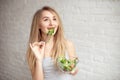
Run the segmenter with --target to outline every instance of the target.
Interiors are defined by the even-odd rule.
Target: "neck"
[[[53,45],[54,45],[54,36],[46,36],[45,38],[44,36],[45,46],[45,57],[51,56],[49,57],[51,57]]]
[[[47,45],[48,44],[52,44],[51,43],[53,44],[54,38],[54,36],[50,36],[46,34],[42,34],[42,41],[45,41]]]
[[[53,45],[54,41],[54,37],[52,36],[48,36],[45,41],[46,43],[46,45]]]

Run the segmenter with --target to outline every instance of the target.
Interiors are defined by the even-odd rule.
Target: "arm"
[[[35,71],[33,76],[33,80],[44,80],[43,70],[42,65],[42,61],[38,60],[36,60],[36,64]]]
[[[45,42],[41,42],[43,41],[39,42],[34,42],[32,45],[30,42],[30,46],[32,50],[33,51],[36,58],[36,62],[35,67],[33,75],[32,73],[33,80],[44,80],[43,70],[42,63],[44,56],[44,54]]]
[[[72,60],[76,57],[77,57],[75,50],[74,44],[70,41],[67,41],[67,48],[68,54],[70,59]],[[78,68],[75,68],[74,70],[69,73],[73,75],[74,75],[78,73]]]

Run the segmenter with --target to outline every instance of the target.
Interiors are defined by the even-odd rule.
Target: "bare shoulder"
[[[73,47],[74,45],[72,41],[68,40],[66,40],[67,46],[68,47]]]
[[[72,41],[67,40],[66,42],[66,46],[68,54],[71,59],[74,57],[76,57],[76,54],[75,47]]]

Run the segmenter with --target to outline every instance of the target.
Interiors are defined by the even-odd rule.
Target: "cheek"
[[[54,23],[56,28],[58,28],[59,23],[57,22]]]
[[[41,22],[40,27],[41,31],[45,33],[47,32],[47,25],[46,24],[42,24]]]
[[[59,24],[60,23],[56,22],[56,29],[58,29]]]
[[[41,23],[41,28],[45,28],[49,25],[47,23]]]

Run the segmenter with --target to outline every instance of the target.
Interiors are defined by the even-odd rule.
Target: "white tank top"
[[[56,67],[52,58],[50,57],[45,57],[43,61],[43,68],[44,76],[44,80],[73,80],[72,77],[73,76],[68,73],[65,73],[61,71]]]

